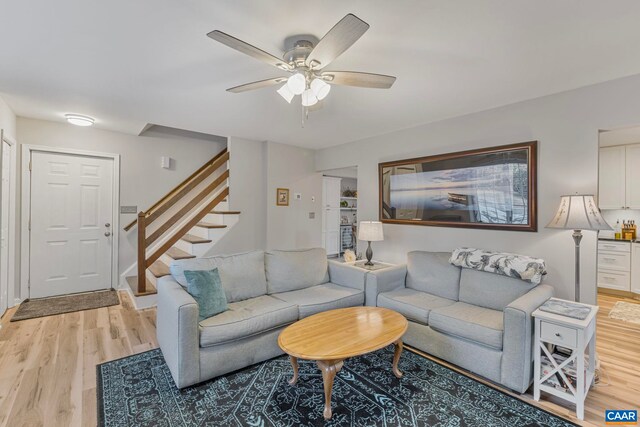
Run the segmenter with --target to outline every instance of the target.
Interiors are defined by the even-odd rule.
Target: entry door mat
[[[16,312],[11,319],[11,322],[41,317],[61,314],[78,311],[94,309],[116,305],[120,303],[117,291],[110,289],[111,290],[98,291],[85,293],[27,300],[21,303]]]
[[[622,301],[618,301],[611,310],[609,314],[609,318],[620,320],[640,325],[640,303],[633,303]]]
[[[337,426],[420,426],[461,427],[466,426],[525,427],[541,426],[558,427],[577,425],[412,352],[404,351],[398,366],[405,375],[399,380],[392,373],[393,346],[382,350],[347,360],[335,379],[332,396],[333,419],[325,423],[322,415],[324,403],[323,380],[315,362],[300,360],[300,376],[295,387],[286,382],[293,375],[288,356],[281,356],[182,390],[177,388],[159,349],[97,365],[98,425],[111,427],[128,426],[254,426],[258,427]]]

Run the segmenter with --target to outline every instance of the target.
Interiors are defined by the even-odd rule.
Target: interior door
[[[1,202],[0,221],[0,315],[4,314],[8,306],[9,270],[9,218],[12,213],[13,207],[10,202],[11,174],[11,154],[12,146],[4,141],[0,140],[1,143],[0,150],[2,156],[0,160],[1,170],[1,177],[0,198]]]
[[[31,155],[30,272],[30,297],[34,298],[98,290],[112,287],[112,255],[113,175],[113,159],[108,159],[68,154],[33,151]]]

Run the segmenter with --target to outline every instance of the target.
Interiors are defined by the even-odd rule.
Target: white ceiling
[[[60,121],[64,113],[73,112],[95,116],[98,127],[136,134],[148,123],[221,135],[273,141],[314,148],[325,147],[391,131],[629,75],[640,73],[640,2],[636,0],[582,0],[352,1],[338,0],[310,1],[98,0],[4,1],[2,5],[3,22],[0,26],[0,91],[18,115]],[[302,129],[299,103],[286,104],[272,88],[237,95],[225,92],[228,87],[280,75],[279,71],[207,38],[206,33],[217,28],[279,56],[286,36],[309,33],[321,37],[344,15],[351,12],[372,25],[369,31],[327,69],[363,71],[396,75],[398,80],[390,91],[334,86],[323,109],[313,113]]]

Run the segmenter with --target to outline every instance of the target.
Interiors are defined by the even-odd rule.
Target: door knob
[[[107,237],[111,236],[111,233],[108,231],[103,234]]]
[[[109,223],[105,223],[105,227],[109,228],[111,224]]]

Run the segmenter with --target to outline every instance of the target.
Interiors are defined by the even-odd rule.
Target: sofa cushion
[[[458,302],[449,306],[433,309],[430,314],[429,319],[429,326],[436,331],[470,340],[498,350],[502,350],[503,340],[503,312],[473,305],[462,302]]]
[[[267,288],[264,264],[265,255],[263,251],[252,251],[249,252],[225,256],[217,256],[213,257],[217,266],[223,286],[227,295],[228,301],[235,302],[267,294]]]
[[[216,267],[214,259],[211,257],[203,257],[199,258],[196,258],[177,260],[172,261],[170,265],[170,272],[173,277],[182,287],[186,288],[188,285],[184,272],[185,270],[192,271],[196,271],[211,270]]]
[[[459,301],[495,310],[502,310],[512,302],[532,289],[536,285],[518,279],[492,273],[463,268],[461,273]]]
[[[274,297],[282,300],[288,303],[297,305],[299,309],[299,318],[303,318],[317,313],[333,309],[364,305],[364,292],[360,290],[341,286],[333,283],[326,283],[299,290],[286,292],[271,295]]]
[[[188,284],[187,291],[197,302],[199,311],[199,320],[214,316],[227,310],[228,305],[224,289],[223,289],[219,275],[218,270],[214,268],[213,270],[199,270],[195,271],[185,270],[184,274]]]
[[[377,300],[377,306],[391,309],[403,315],[409,320],[426,325],[428,324],[430,311],[436,308],[445,307],[454,304],[456,301],[451,300],[427,293],[407,288],[399,288],[391,291],[380,293]]]
[[[324,283],[329,282],[328,266],[328,262],[325,249],[320,248],[299,250],[285,251],[276,250],[265,253],[265,267],[267,283],[267,289],[269,294],[298,290]]]
[[[199,322],[200,342],[200,347],[210,347],[226,343],[247,337],[293,323],[298,319],[298,308],[294,305],[266,295],[228,304],[228,310],[222,313]]]
[[[406,287],[428,293],[444,298],[457,301],[459,296],[460,267],[453,266],[449,262],[450,253],[446,252],[436,252],[414,251],[407,254],[407,272]]]
[[[199,270],[209,270],[217,267],[226,296],[228,302],[234,302],[266,294],[267,286],[264,265],[264,251],[252,251],[232,255],[207,257],[179,260],[173,261],[170,266],[171,273],[175,280],[183,286],[187,285],[184,275],[184,270],[194,271]]]

